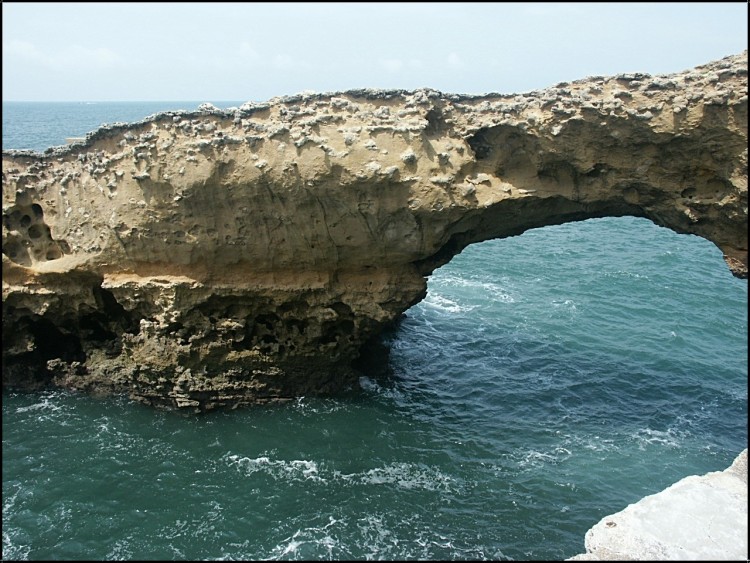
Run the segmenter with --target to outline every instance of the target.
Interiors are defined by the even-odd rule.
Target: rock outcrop
[[[702,560],[706,561],[729,560],[748,561],[748,488],[747,448],[745,449],[728,469],[684,478],[661,492],[647,497],[617,513],[604,518],[587,532],[585,539],[586,553],[574,556],[569,560],[680,560]]]
[[[519,95],[451,96],[430,90],[406,91],[358,90],[332,94],[301,94],[223,111],[205,103],[197,111],[160,113],[137,123],[104,126],[79,143],[43,152],[3,151],[3,386],[21,388],[55,385],[85,390],[126,392],[147,403],[203,410],[336,391],[356,381],[352,364],[365,344],[426,294],[426,276],[472,242],[515,235],[535,227],[605,216],[639,215],[681,233],[694,233],[715,242],[735,276],[747,277],[747,52],[677,74],[658,76],[637,73],[589,78]]]

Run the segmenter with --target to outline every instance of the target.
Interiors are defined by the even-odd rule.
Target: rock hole
[[[428,121],[428,125],[425,129],[425,133],[428,135],[437,135],[447,128],[447,125],[441,111],[437,108],[432,107],[427,113],[425,117]]]
[[[685,198],[692,199],[696,193],[696,189],[691,187],[692,188],[687,188],[682,191],[681,193],[681,197]]]
[[[42,361],[58,358],[68,363],[75,361],[84,362],[86,358],[79,339],[70,333],[64,332],[52,323],[42,318],[38,318],[30,321],[29,332],[33,335],[36,351]]]
[[[592,169],[585,173],[585,176],[589,178],[596,178],[601,176],[607,172],[607,166],[600,163],[596,163]]]
[[[468,139],[468,143],[475,155],[476,160],[482,160],[487,158],[491,151],[491,145],[487,139],[488,128],[482,128],[476,132],[473,136]]]
[[[111,328],[113,322],[119,326],[121,331],[132,334],[137,334],[140,329],[140,319],[135,315],[129,312],[119,303],[111,292],[99,286],[94,286],[93,291],[97,305],[107,319]]]
[[[339,317],[347,317],[351,318],[353,316],[351,307],[342,302],[335,302],[330,307],[336,312]]]

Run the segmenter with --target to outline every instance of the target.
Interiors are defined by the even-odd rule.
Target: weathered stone
[[[701,235],[718,245],[734,275],[747,277],[747,52],[682,73],[657,78],[639,74],[581,80],[523,95],[448,96],[432,90],[361,90],[324,94],[309,92],[224,111],[204,104],[195,112],[165,112],[129,125],[108,125],[86,136],[85,142],[44,151],[3,151],[3,385],[33,387],[48,383],[72,388],[122,391],[151,404],[207,409],[339,390],[356,382],[352,364],[365,344],[426,294],[426,276],[472,242],[520,234],[530,228],[602,216],[640,215],[679,232]],[[115,178],[114,189],[105,189],[100,178]]]
[[[569,560],[676,560],[680,561],[693,560],[715,561],[720,560],[748,561],[748,528],[747,449],[745,449],[727,470],[686,477],[659,493],[646,497],[615,514],[606,516],[586,533],[585,540],[586,553],[574,556]]]

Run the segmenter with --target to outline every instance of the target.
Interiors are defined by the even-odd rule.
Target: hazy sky
[[[264,100],[274,96],[313,90],[321,92],[366,87],[412,89],[427,86],[448,93],[523,92],[582,77],[640,71],[656,74],[679,71],[748,49],[748,3],[514,3],[38,3],[2,2],[3,100],[78,101],[146,100]]]

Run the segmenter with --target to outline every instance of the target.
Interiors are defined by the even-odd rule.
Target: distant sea
[[[407,312],[399,328],[383,336],[391,348],[388,374],[364,373],[359,388],[337,399],[303,397],[289,404],[198,416],[153,410],[119,397],[99,398],[59,391],[3,394],[2,438],[3,559],[207,559],[211,560],[304,559],[562,559],[584,551],[584,534],[598,520],[689,475],[725,469],[748,443],[748,282],[732,277],[713,243],[655,226],[645,219],[612,217],[532,230],[520,236],[473,245],[431,276],[427,298]],[[198,101],[137,103],[3,103],[3,148],[43,149],[92,130],[104,122],[133,121],[160,110],[198,108]],[[212,102],[219,107],[238,106],[243,102]]]

